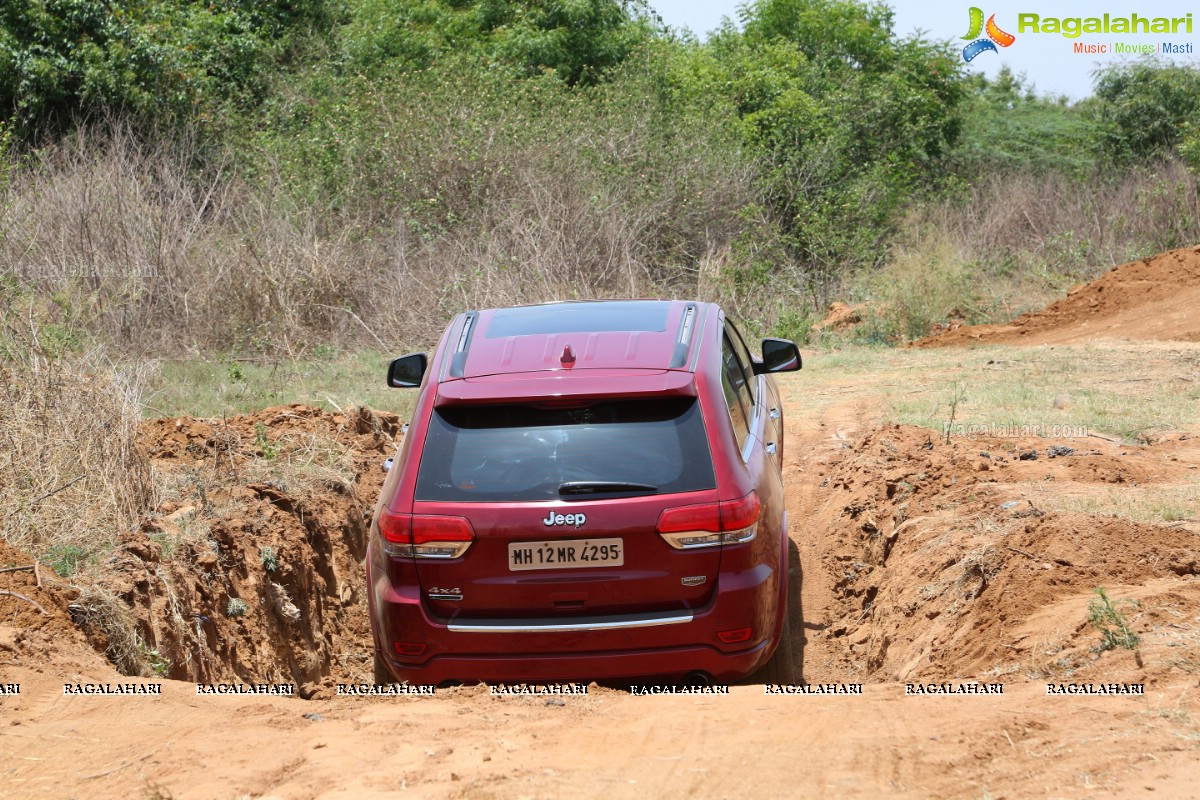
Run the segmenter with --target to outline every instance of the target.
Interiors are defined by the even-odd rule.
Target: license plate
[[[543,541],[533,542],[509,543],[509,571],[541,569],[580,568],[599,566],[620,566],[624,564],[623,540],[618,537],[604,539]]]

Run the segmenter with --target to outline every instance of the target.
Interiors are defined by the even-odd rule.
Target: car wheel
[[[378,686],[389,685],[396,682],[395,677],[391,674],[378,650],[373,650],[374,654],[374,683]]]
[[[755,683],[772,684],[795,684],[795,675],[790,618],[790,614],[785,607],[781,637],[774,653],[766,663],[755,675],[753,679]]]

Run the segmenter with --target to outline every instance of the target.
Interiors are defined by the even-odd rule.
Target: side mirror
[[[394,388],[415,388],[420,386],[427,366],[427,358],[425,353],[415,353],[396,358],[390,363],[388,371],[388,386]]]
[[[802,361],[800,353],[796,345],[789,340],[772,338],[767,338],[762,341],[762,361],[754,364],[753,369],[755,374],[784,372],[800,370],[802,366]]]

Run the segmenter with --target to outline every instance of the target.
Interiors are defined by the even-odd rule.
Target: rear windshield
[[[695,491],[715,488],[714,472],[698,402],[693,398],[603,402],[572,408],[519,405],[449,407],[435,409],[426,440],[416,485],[416,499],[436,501],[506,501],[571,500]]]

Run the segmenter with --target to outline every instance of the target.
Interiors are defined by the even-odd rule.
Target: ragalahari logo
[[[969,62],[982,53],[988,51],[998,52],[997,45],[1001,47],[1007,47],[1015,42],[1015,36],[1000,29],[995,21],[995,13],[988,18],[985,27],[983,10],[973,6],[969,9],[970,21],[969,32],[961,38],[967,40],[974,40],[963,49],[963,58],[965,62]],[[988,38],[978,38],[985,30]]]

